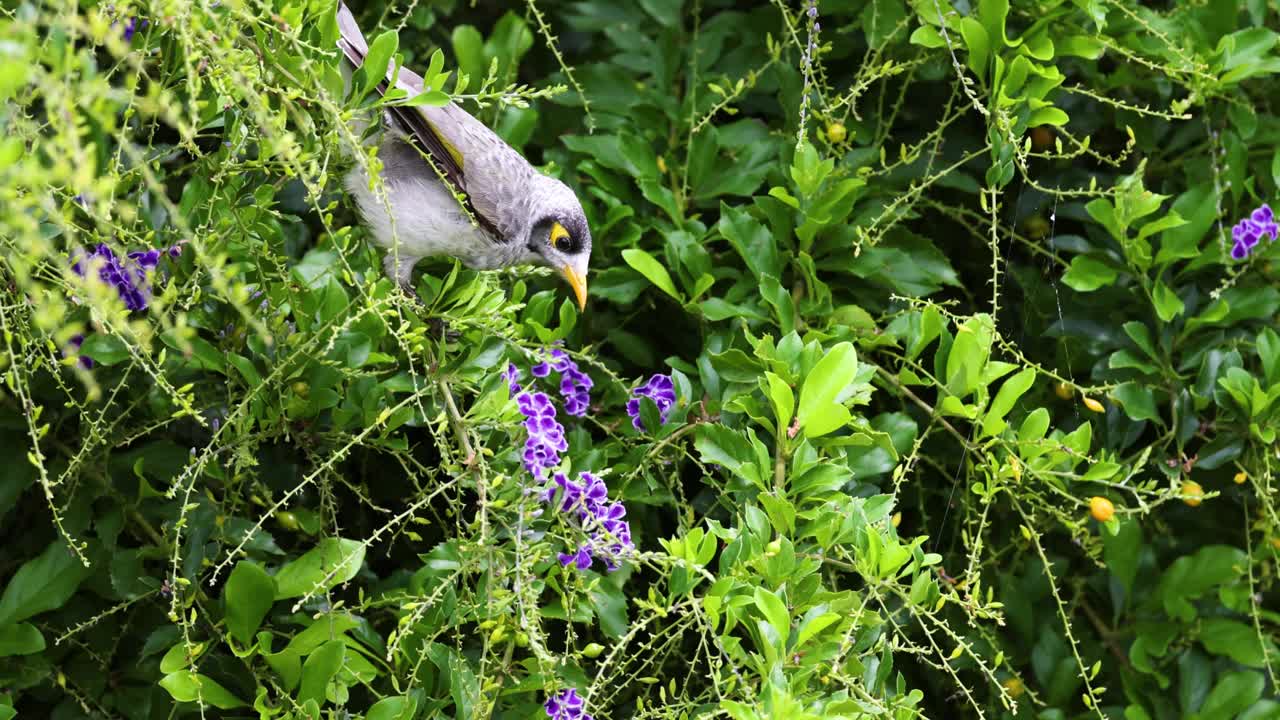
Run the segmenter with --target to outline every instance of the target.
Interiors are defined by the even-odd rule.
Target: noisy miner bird
[[[394,106],[387,108],[378,148],[386,200],[371,190],[367,170],[358,164],[344,180],[376,242],[389,250],[383,264],[387,274],[408,289],[414,265],[425,256],[454,256],[470,268],[484,270],[527,264],[550,266],[569,283],[582,310],[586,307],[588,266],[593,240],[578,197],[562,182],[537,172],[531,164],[489,128],[452,102],[442,107]],[[354,68],[362,66],[369,49],[367,43],[346,3],[338,2],[339,47]],[[413,97],[425,91],[422,76],[402,67],[394,83]],[[387,76],[377,87],[385,95],[392,77],[391,68],[377,70]]]

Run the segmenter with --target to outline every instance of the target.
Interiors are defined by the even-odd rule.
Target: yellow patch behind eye
[[[549,235],[549,241],[553,246],[557,244],[559,240],[571,237],[570,234],[559,222],[554,222]]]

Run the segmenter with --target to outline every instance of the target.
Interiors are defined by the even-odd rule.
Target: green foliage
[[[1279,243],[1261,242],[1246,261],[1231,260],[1231,226],[1263,202],[1280,202],[1279,11],[1262,0],[1151,4],[1127,0],[822,0],[818,3],[651,0],[377,3],[356,8],[375,58],[421,72],[427,92],[379,99],[373,72],[342,76],[330,1],[154,3],[7,3],[0,11],[0,449],[0,718],[532,718],[555,692],[576,688],[594,718],[1280,718],[1280,514],[1275,473],[1280,416]],[[582,315],[551,271],[527,268],[479,274],[444,258],[423,262],[412,300],[389,281],[341,186],[348,168],[379,163],[355,123],[388,102],[439,106],[455,99],[582,198],[595,237],[590,304]],[[586,417],[566,415],[565,473],[595,472],[625,507],[636,549],[615,572],[566,568],[560,559],[590,537],[575,515],[546,500],[520,459],[527,433],[502,370],[539,363],[558,344],[595,381]],[[148,307],[132,311],[82,254],[104,243],[115,253],[176,247],[148,276]],[[656,372],[672,376],[676,405],[642,401],[639,431],[625,409],[633,388]],[[1090,518],[1093,496],[1114,504],[1111,517]]]

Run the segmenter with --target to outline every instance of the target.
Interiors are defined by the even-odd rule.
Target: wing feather
[[[453,188],[465,208],[490,237],[500,242],[507,240],[498,227],[497,218],[477,207],[468,191],[464,156],[446,134],[439,131],[424,107],[390,106],[387,114],[425,155],[424,159],[432,165],[435,172]],[[339,46],[347,59],[357,68],[363,65],[368,52],[368,45],[350,10],[340,0],[338,4]],[[395,79],[395,86],[413,97],[425,91],[423,78],[407,68],[401,67]],[[389,65],[385,78],[378,83],[377,90],[384,96],[388,90],[394,67]],[[479,125],[469,114],[455,106],[448,108]],[[486,206],[483,210],[496,211]]]

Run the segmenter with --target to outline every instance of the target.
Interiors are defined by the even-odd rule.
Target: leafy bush
[[[1277,718],[1280,368],[1273,215],[1280,173],[1276,7],[1261,0],[1142,4],[1129,0],[530,1],[511,5],[446,0],[356,8],[377,49],[442,80],[420,103],[454,97],[583,199],[596,240],[589,310],[582,314],[545,269],[475,273],[444,259],[424,263],[413,301],[387,280],[338,180],[353,163],[377,163],[353,128],[381,102],[360,73],[344,93],[331,1],[40,3],[21,0],[0,12],[0,275],[0,448],[0,718],[129,718],[727,717],[734,718],[988,717]]]

